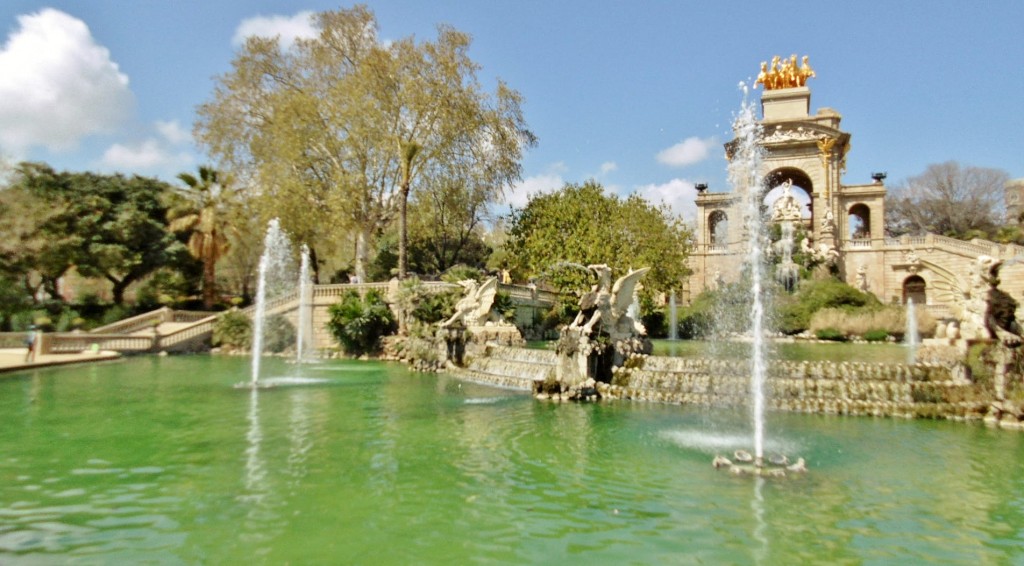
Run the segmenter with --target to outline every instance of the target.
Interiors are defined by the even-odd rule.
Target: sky
[[[756,2],[561,0],[391,0],[366,2],[378,18],[380,39],[433,39],[440,23],[472,35],[471,58],[483,67],[477,76],[490,92],[499,78],[523,95],[525,120],[539,141],[524,157],[522,181],[506,194],[504,208],[524,205],[530,195],[593,179],[623,197],[635,192],[692,220],[696,183],[707,183],[713,192],[728,191],[723,144],[731,139],[731,123],[745,97],[738,84],[753,81],[761,62],[775,55],[808,55],[817,77],[810,80],[812,113],[825,106],[842,113],[841,129],[853,134],[844,183],[868,183],[873,172],[887,171],[889,186],[922,173],[929,164],[947,161],[1005,170],[1012,178],[1024,178],[1024,42],[1020,41],[1024,2],[1016,0],[966,1]],[[216,77],[227,72],[245,35],[279,35],[283,42],[311,33],[309,14],[352,6],[323,1],[251,0],[2,0],[0,10],[0,154],[9,164],[23,160],[44,161],[59,170],[135,173],[169,180],[210,161],[191,136],[196,106],[211,99]]]

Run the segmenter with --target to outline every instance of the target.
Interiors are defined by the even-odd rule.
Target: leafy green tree
[[[500,82],[493,96],[483,91],[476,78],[477,65],[468,58],[469,36],[443,26],[436,41],[417,43],[412,37],[383,44],[377,40],[377,20],[365,6],[314,15],[319,35],[283,50],[276,39],[249,38],[232,63],[232,71],[219,78],[212,100],[199,107],[196,137],[261,199],[264,210],[272,210],[297,243],[306,243],[314,253],[322,241],[335,240],[341,230],[355,233],[355,273],[365,281],[371,240],[399,216],[399,274],[407,268],[406,202],[422,183],[443,176],[466,178],[496,194],[519,176],[522,150],[535,140],[523,123],[520,95]]]
[[[199,166],[198,177],[186,172],[177,176],[186,186],[177,190],[168,214],[171,231],[188,233],[187,247],[190,253],[203,264],[203,276],[202,287],[204,308],[210,309],[217,303],[216,278],[216,265],[229,249],[228,235],[231,230],[231,210],[237,203],[237,191],[224,181],[216,169],[208,166]]]
[[[83,276],[102,278],[111,283],[114,302],[121,305],[127,287],[159,268],[177,259],[186,250],[166,227],[167,209],[163,203],[164,197],[170,190],[169,185],[156,179],[87,173],[56,172],[44,164],[23,163],[19,168],[15,188],[35,200],[29,207],[41,207],[47,212],[39,214],[37,223],[28,238],[39,244],[40,262],[37,266],[45,279],[59,277],[73,265]]]
[[[652,267],[642,284],[649,293],[681,288],[683,279],[688,273],[686,262],[691,245],[691,235],[687,227],[665,207],[654,206],[635,194],[623,199],[608,193],[594,180],[581,185],[568,184],[557,192],[532,197],[523,209],[513,211],[510,219],[506,244],[507,260],[515,269],[520,277],[534,277],[550,274],[561,266],[563,271],[582,272],[577,266],[600,263],[609,265],[617,277],[623,275],[631,268]]]
[[[456,265],[463,264],[483,268],[492,252],[491,247],[485,243],[482,236],[483,226],[491,199],[491,192],[485,187],[468,185],[456,179],[433,179],[423,184],[411,203],[409,257],[410,269],[418,273],[442,273]]]

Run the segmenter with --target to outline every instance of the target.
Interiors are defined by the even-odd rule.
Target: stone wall
[[[854,362],[798,362],[776,361],[771,363],[766,380],[766,404],[769,409],[795,412],[874,416],[979,419],[986,413],[988,404],[983,394],[971,383],[955,379],[948,368],[936,365],[917,364],[913,366]],[[626,385],[604,385],[598,389],[604,397],[673,403],[718,406],[745,406],[751,402],[750,363],[733,361],[687,358],[648,357],[641,367],[629,371],[629,375],[620,378]]]
[[[957,378],[948,367],[930,364],[903,365],[854,362],[802,362],[776,361],[771,363],[766,378],[766,402],[769,410],[810,413],[911,418],[940,418],[958,420],[979,420],[992,416],[993,406],[991,392],[966,380]],[[602,398],[708,406],[746,406],[751,402],[749,363],[724,360],[649,356],[637,368],[618,371],[613,381],[621,385],[597,384]],[[469,380],[529,391],[534,389],[534,383],[555,375],[556,356],[553,351],[489,346],[484,354],[467,360],[467,367],[449,370],[459,377]],[[1011,429],[1024,415],[1007,419],[1006,414],[1014,411],[1001,410],[1000,424]]]

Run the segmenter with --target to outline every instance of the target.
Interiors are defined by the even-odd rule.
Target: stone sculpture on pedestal
[[[635,300],[635,293],[640,280],[651,268],[647,268],[631,271],[611,284],[611,269],[606,265],[592,265],[587,267],[596,273],[599,281],[580,300],[580,311],[572,323],[563,329],[556,350],[559,356],[556,380],[561,391],[579,388],[590,380],[609,382],[613,368],[621,367],[630,357],[649,354],[652,348],[642,323],[629,314],[630,306]]]

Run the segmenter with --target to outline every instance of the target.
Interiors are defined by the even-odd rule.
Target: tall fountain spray
[[[310,254],[308,246],[304,244],[302,248],[299,285],[298,320],[296,347],[296,360],[298,364],[311,359],[313,352],[313,335],[312,312],[313,307],[312,294],[313,289],[310,273]]]
[[[909,364],[914,364],[916,356],[916,350],[920,340],[918,329],[914,302],[912,298],[908,298],[906,308],[906,329],[904,338],[904,342],[908,349],[907,358]]]
[[[279,221],[275,218],[269,222],[264,241],[264,248],[259,262],[255,311],[252,322],[252,351],[251,384],[254,388],[259,385],[260,362],[263,350],[267,302],[281,293],[284,275],[289,271],[291,246],[287,237],[280,228]]]
[[[746,244],[746,262],[749,266],[750,290],[752,303],[749,329],[752,341],[751,356],[751,386],[755,465],[762,465],[764,457],[764,420],[765,402],[764,385],[766,369],[764,328],[765,324],[765,310],[763,292],[764,268],[762,263],[764,255],[763,242],[764,222],[762,216],[762,197],[764,181],[762,171],[763,151],[759,144],[762,128],[757,118],[754,104],[746,99],[747,89],[744,85],[745,100],[733,125],[736,141],[728,170],[729,182],[741,196],[744,207],[743,240]]]

